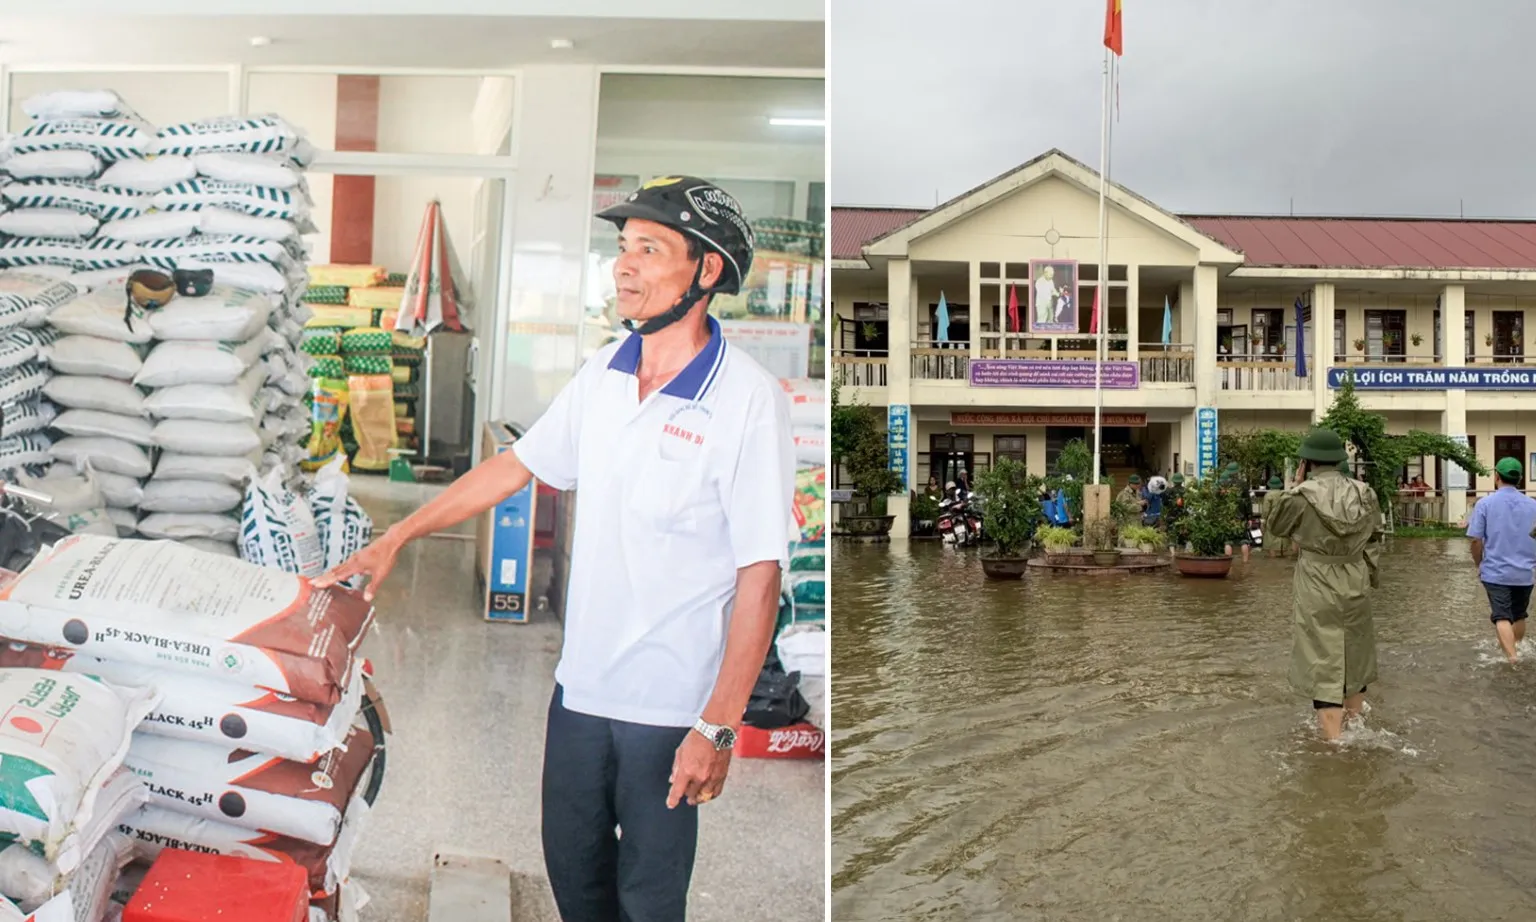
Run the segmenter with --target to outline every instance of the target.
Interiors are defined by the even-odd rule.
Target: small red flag
[[[1096,335],[1099,332],[1100,312],[1100,287],[1096,285],[1095,290],[1090,328],[1089,332]]]
[[[1107,4],[1105,25],[1104,42],[1105,46],[1118,56],[1123,56],[1122,0],[1106,0]]]
[[[1009,330],[1013,332],[1017,332],[1021,329],[1019,321],[1019,305],[1015,286],[1010,286],[1009,293],[1008,310]]]

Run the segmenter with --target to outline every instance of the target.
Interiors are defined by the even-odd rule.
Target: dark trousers
[[[646,726],[580,714],[563,707],[563,689],[557,685],[549,708],[542,783],[542,840],[547,869],[562,922],[683,922],[699,832],[697,809],[684,802],[670,811],[666,804],[675,753],[689,729]]]

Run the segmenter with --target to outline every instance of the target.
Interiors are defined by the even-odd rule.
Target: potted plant
[[[1246,524],[1240,511],[1237,490],[1222,487],[1212,479],[1208,478],[1186,487],[1183,512],[1179,520],[1179,540],[1189,546],[1189,553],[1175,553],[1175,568],[1183,576],[1221,578],[1227,576],[1231,569],[1232,557],[1227,551]]]
[[[889,468],[889,454],[883,416],[879,408],[861,404],[843,404],[838,401],[839,389],[833,385],[832,427],[834,464],[839,460],[854,486],[854,493],[863,500],[857,514],[841,516],[840,521],[847,535],[880,539],[889,535],[895,517],[886,514],[888,495],[904,492],[906,485],[903,477]]]
[[[1036,539],[1044,549],[1048,556],[1057,556],[1067,554],[1076,543],[1078,537],[1072,529],[1058,526],[1048,526],[1039,529],[1036,533]]]
[[[910,534],[915,537],[930,537],[935,534],[937,521],[940,511],[939,499],[923,492],[917,492],[911,500],[910,513],[911,524]]]
[[[1003,458],[996,461],[992,467],[976,476],[975,493],[984,514],[984,537],[992,546],[992,553],[981,555],[982,570],[989,579],[1017,579],[1023,576],[1027,567],[1028,550],[1042,519],[1039,495],[1041,488],[1040,478],[1029,476],[1024,465],[1011,459]]]
[[[1148,554],[1160,552],[1166,544],[1164,535],[1157,529],[1149,525],[1130,525],[1122,529],[1122,544]]]
[[[1492,347],[1494,343],[1494,338],[1492,333],[1487,333],[1484,338],[1485,346]]]
[[[1353,341],[1353,345],[1356,351],[1364,354],[1366,347],[1366,341],[1362,338],[1358,338]]]
[[[1422,344],[1423,338],[1420,333],[1416,332],[1410,335],[1410,340],[1413,346],[1417,347]]]
[[[1119,541],[1120,529],[1119,523],[1112,517],[1103,517],[1085,525],[1084,532],[1084,543],[1091,553],[1094,564],[1100,567],[1113,567],[1118,565],[1120,557]]]

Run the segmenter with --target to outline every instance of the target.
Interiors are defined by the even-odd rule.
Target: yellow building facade
[[[1107,192],[1107,361],[1102,368],[1104,466],[1120,485],[1130,473],[1195,475],[1212,461],[1212,439],[1221,432],[1257,428],[1304,430],[1327,410],[1343,374],[1353,374],[1362,404],[1385,415],[1390,433],[1421,429],[1466,438],[1486,465],[1511,454],[1529,466],[1536,451],[1536,361],[1522,345],[1526,314],[1536,310],[1536,222],[1178,216],[1118,185]],[[891,456],[913,490],[1010,456],[1043,474],[1067,440],[1092,437],[1096,341],[1089,333],[1099,260],[1098,175],[1056,150],[933,209],[832,208],[832,372],[846,398],[886,408],[899,437]],[[1400,517],[1456,522],[1492,483],[1421,458],[1399,473],[1405,484],[1423,483]],[[894,534],[907,534],[907,499],[893,496]],[[1305,364],[1298,375],[1298,331]]]

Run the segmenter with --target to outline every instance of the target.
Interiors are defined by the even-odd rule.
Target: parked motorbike
[[[982,517],[979,510],[969,496],[961,496],[941,501],[937,529],[944,543],[960,547],[971,547],[980,543],[982,532]]]

